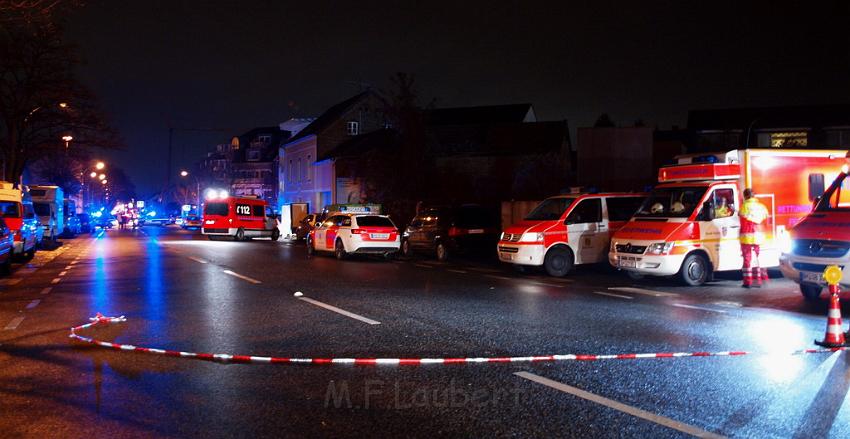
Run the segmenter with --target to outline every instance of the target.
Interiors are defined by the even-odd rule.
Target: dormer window
[[[266,143],[266,144],[271,142],[271,136],[269,135],[261,135],[259,136],[258,136],[257,140],[262,143]]]
[[[259,161],[260,159],[260,153],[259,149],[249,149],[247,152],[247,160],[250,161]]]
[[[350,136],[354,136],[359,135],[359,122],[355,121],[348,121],[346,124],[347,134]]]

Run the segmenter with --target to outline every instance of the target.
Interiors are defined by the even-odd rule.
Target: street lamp
[[[105,174],[99,174],[98,179],[102,181],[106,178]]]
[[[65,143],[66,152],[69,146],[69,143],[73,140],[73,136],[69,135],[65,135],[61,138]]]
[[[97,170],[101,170],[104,169],[105,165],[102,161],[100,161],[96,163],[95,167]]]
[[[193,178],[196,184],[196,207],[197,211],[196,211],[199,216],[201,215],[201,201],[200,186],[200,182],[196,176],[192,175],[192,179]],[[186,170],[181,170],[180,176],[185,178],[191,174]]]
[[[90,177],[94,179],[95,178],[97,177],[97,172],[93,171],[90,173]]]
[[[106,183],[107,185],[107,180],[105,179],[101,179],[101,184],[105,185]]]

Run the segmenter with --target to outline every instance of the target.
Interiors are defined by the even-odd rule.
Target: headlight
[[[795,246],[795,243],[787,233],[778,236],[777,241],[779,248],[782,254],[792,254]]]
[[[503,231],[500,235],[500,240],[504,240],[505,233]]]
[[[539,242],[543,241],[543,233],[523,233],[520,239],[520,242]]]
[[[616,252],[616,248],[617,244],[615,241],[611,241],[610,244],[609,248],[609,252]]]
[[[664,255],[669,253],[673,246],[673,242],[665,242],[661,243],[654,243],[649,246],[646,252],[647,254],[656,255]]]

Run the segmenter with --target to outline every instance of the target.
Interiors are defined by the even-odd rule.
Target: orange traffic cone
[[[814,341],[818,345],[830,348],[847,346],[844,333],[842,330],[842,322],[839,297],[838,295],[839,289],[837,285],[830,285],[829,288],[831,295],[826,333],[823,341]]]

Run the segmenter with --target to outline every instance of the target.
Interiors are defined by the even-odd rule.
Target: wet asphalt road
[[[0,429],[3,437],[74,437],[116,435],[121,437],[432,436],[679,437],[704,434],[737,437],[850,437],[850,361],[845,353],[792,356],[774,353],[813,347],[812,339],[824,337],[826,304],[806,304],[789,281],[774,278],[766,289],[743,291],[732,275],[703,288],[686,288],[664,279],[636,281],[603,267],[582,268],[566,279],[519,273],[491,261],[463,260],[441,264],[424,257],[394,261],[364,258],[338,261],[329,256],[307,257],[303,246],[265,241],[241,242],[209,241],[199,235],[174,228],[147,227],[139,231],[109,231],[105,235],[67,240],[60,250],[44,253],[0,282]],[[68,340],[68,328],[82,323],[95,313],[127,316],[128,322],[84,332],[109,341],[184,351],[295,357],[462,357],[747,350],[766,354],[737,357],[681,358],[542,363],[397,366],[226,364],[103,350]],[[355,314],[360,320],[319,307],[315,300]],[[299,291],[312,303],[292,296]]]

